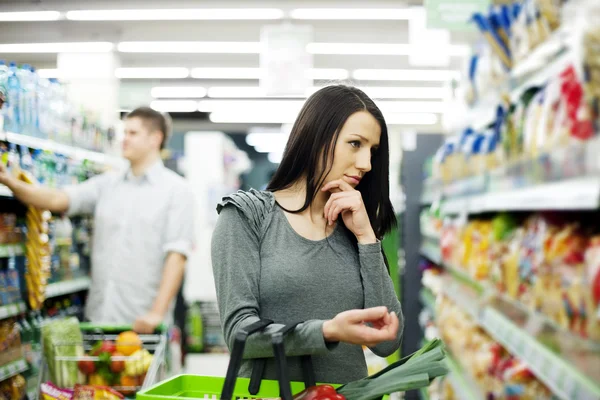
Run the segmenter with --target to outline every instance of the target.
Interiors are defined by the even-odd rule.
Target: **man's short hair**
[[[160,148],[161,150],[165,148],[171,134],[172,121],[168,113],[162,113],[149,107],[139,107],[132,111],[126,115],[127,119],[136,117],[141,119],[146,126],[151,130],[156,130],[163,133],[163,139]]]

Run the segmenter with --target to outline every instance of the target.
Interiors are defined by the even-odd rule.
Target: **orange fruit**
[[[132,331],[126,331],[119,334],[116,340],[116,348],[118,352],[126,356],[130,356],[131,355],[142,348],[142,342],[138,334]]]
[[[139,377],[132,377],[125,375],[121,375],[119,391],[125,395],[129,395],[135,393],[142,382],[140,381]]]

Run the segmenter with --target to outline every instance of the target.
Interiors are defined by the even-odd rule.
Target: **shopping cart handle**
[[[104,332],[114,332],[112,333],[129,331],[133,330],[133,326],[130,324],[103,324],[89,323],[80,323],[80,329],[83,331],[94,331],[96,330]],[[156,327],[155,332],[157,334],[166,332],[167,328],[166,324],[163,323]]]

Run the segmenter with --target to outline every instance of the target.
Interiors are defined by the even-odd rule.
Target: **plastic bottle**
[[[52,92],[51,83],[48,79],[42,78],[38,76],[37,79],[36,101],[38,128],[38,132],[41,138],[49,138],[52,126]]]
[[[196,302],[189,306],[186,317],[187,343],[187,347],[190,352],[202,352],[204,349],[203,324],[200,305]]]
[[[16,260],[14,256],[8,258],[8,266],[6,278],[7,282],[10,292],[10,303],[13,304],[21,300],[21,295],[19,275],[16,266]]]
[[[5,116],[8,105],[7,101],[8,99],[8,75],[9,71],[4,60],[0,60],[0,131],[3,131],[5,126]]]
[[[30,100],[31,92],[31,73],[29,64],[23,64],[17,71],[17,76],[19,77],[20,85],[19,108],[20,121],[21,125],[21,133],[31,135],[31,104]]]
[[[21,128],[20,113],[19,109],[21,92],[21,87],[18,74],[17,73],[18,69],[16,63],[12,62],[9,64],[7,81],[8,91],[8,98],[6,114],[7,124],[5,122],[6,130],[15,133],[21,133]]]
[[[34,67],[30,67],[30,81],[31,89],[29,97],[29,104],[31,116],[31,131],[33,136],[40,137],[39,112],[38,102],[40,89],[39,84],[39,78],[37,73]]]

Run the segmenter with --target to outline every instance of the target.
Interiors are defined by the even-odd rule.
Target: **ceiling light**
[[[157,67],[155,68],[117,68],[115,71],[115,77],[123,79],[181,79],[189,77],[189,69],[181,67]]]
[[[70,43],[33,43],[11,44],[0,44],[0,54],[5,53],[89,53],[108,52],[112,51],[114,47],[112,43],[106,42],[74,42]]]
[[[260,42],[204,42],[190,41],[162,42],[150,41],[148,42],[119,42],[117,48],[119,52],[146,53],[201,53],[224,54],[259,54],[262,46]]]
[[[290,135],[279,132],[254,132],[250,133],[246,136],[246,143],[251,146],[256,147],[265,147],[273,143],[279,146],[285,146]]]
[[[61,13],[57,11],[35,11],[31,12],[0,12],[0,21],[4,22],[25,21],[52,21],[59,20],[61,16]]]
[[[442,101],[391,101],[376,101],[377,105],[383,113],[395,113],[399,112],[404,113],[426,112],[431,113],[442,113],[446,111],[446,104]]]
[[[270,100],[257,99],[253,100],[201,100],[198,104],[198,110],[202,112],[230,111],[235,112],[252,109],[257,111],[268,110],[272,112],[276,112],[276,110],[289,110],[299,112],[305,102],[304,100]]]
[[[358,55],[408,55],[413,47],[408,44],[367,43],[309,43],[306,48],[309,53],[316,54]]]
[[[206,88],[202,87],[183,86],[181,87],[153,87],[151,90],[151,96],[154,98],[201,98],[206,96],[207,92]]]
[[[208,97],[217,98],[268,98],[267,93],[265,89],[257,86],[248,86],[246,87],[212,87],[208,89]],[[290,98],[305,98],[306,96],[297,95],[299,96],[284,96]]]
[[[268,159],[271,163],[278,164],[281,162],[283,156],[283,152],[272,152],[268,154]]]
[[[287,113],[272,113],[268,110],[262,113],[250,112],[236,113],[229,111],[212,112],[209,117],[212,123],[257,123],[272,124],[293,123],[297,117],[297,113],[293,112]]]
[[[230,68],[226,67],[212,68],[203,68],[193,68],[191,72],[191,77],[199,79],[246,79],[250,80],[255,79],[261,79],[264,70],[260,68]],[[343,80],[349,78],[349,70],[341,69],[314,68],[307,71],[308,78],[316,80]]]
[[[386,114],[384,113],[385,120],[388,125],[435,125],[438,121],[438,116],[432,113],[390,113]]]
[[[435,87],[358,87],[362,90],[369,96],[374,99],[441,99],[445,97],[447,89]]]
[[[276,20],[284,17],[284,13],[281,9],[265,8],[252,8],[248,9],[238,8],[230,9],[138,9],[116,10],[84,10],[70,11],[66,13],[66,18],[70,20],[97,21],[110,21],[114,20],[125,21],[139,21],[143,20],[147,21],[182,20]]]
[[[421,70],[383,69],[357,69],[352,74],[353,78],[359,80],[394,81],[392,80],[403,81],[446,81],[459,76],[459,72],[448,70],[436,70],[432,69],[426,70]]]
[[[195,112],[197,109],[197,102],[192,100],[155,100],[150,103],[150,107],[155,110],[163,112]]]
[[[446,93],[446,89],[438,87],[357,87],[374,99],[441,99],[445,97]],[[215,98],[269,98],[266,93],[265,89],[255,86],[247,86],[245,87],[212,87],[208,89],[208,97]],[[286,96],[280,98],[307,98],[322,87],[312,87],[307,90],[304,96]]]
[[[303,8],[299,9],[295,9],[290,12],[291,19],[314,20],[407,20],[413,17],[413,11],[411,8],[381,9],[357,9],[323,8]]]

